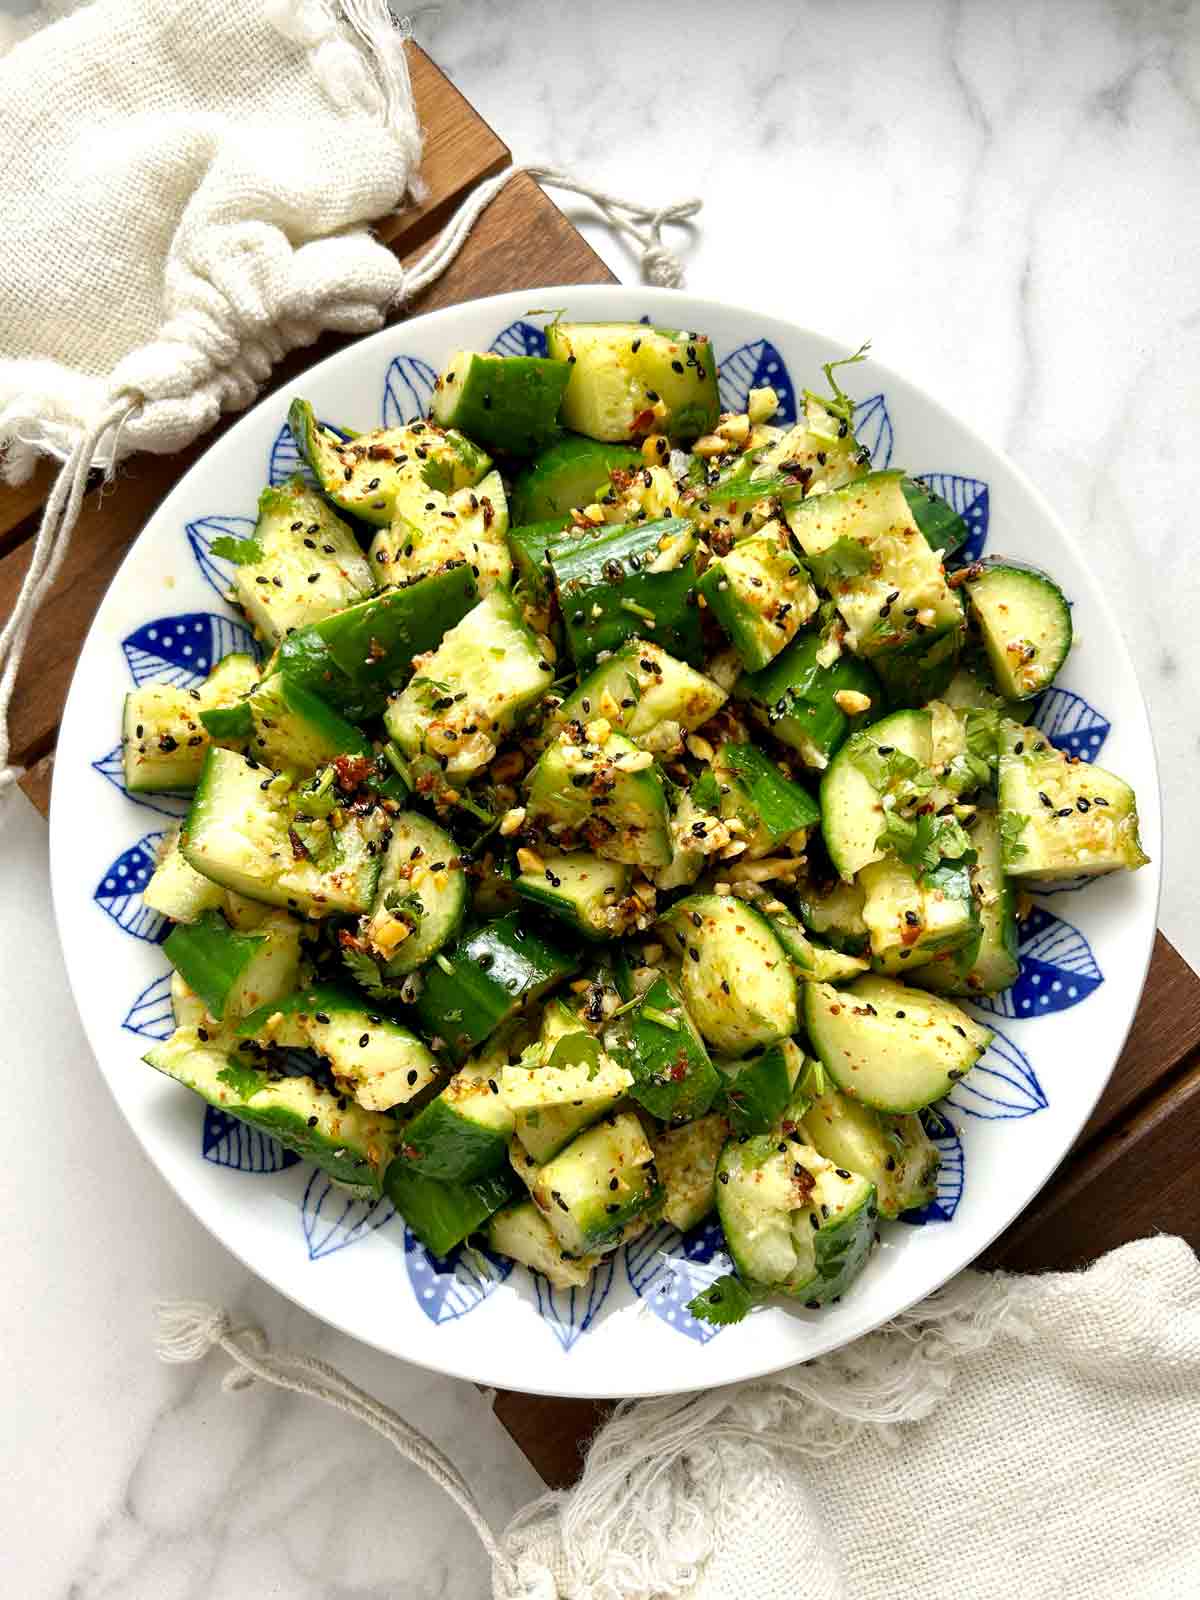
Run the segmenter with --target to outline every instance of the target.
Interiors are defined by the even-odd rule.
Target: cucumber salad
[[[451,352],[426,419],[359,434],[295,399],[288,420],[307,471],[262,492],[254,534],[213,545],[234,571],[231,599],[261,642],[263,658],[228,654],[199,688],[147,682],[126,697],[122,749],[129,792],[190,792],[190,807],[143,894],[168,919],[175,1032],[144,1058],[211,1105],[268,1133],[357,1193],[386,1196],[436,1257],[465,1244],[522,1262],[561,1288],[582,1286],[605,1255],[661,1219],[686,1232],[715,1211],[734,1267],[690,1303],[696,1318],[731,1323],[771,1293],[814,1306],[840,1298],[867,1261],[885,1220],[928,1203],[937,1186],[936,1105],[977,1062],[991,1035],[965,1003],[1011,985],[1028,884],[1142,866],[1135,796],[1122,778],[1063,754],[1029,720],[1072,648],[1071,609],[1051,576],[1004,558],[955,562],[968,530],[952,506],[904,471],[875,471],[856,434],[837,362],[784,426],[773,389],[751,390],[744,413],[721,413],[712,343],[697,331],[557,319],[542,358]]]

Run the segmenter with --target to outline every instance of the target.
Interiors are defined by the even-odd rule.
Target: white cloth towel
[[[1025,1277],[969,1272],[883,1329],[837,1352],[769,1378],[701,1393],[623,1404],[592,1443],[580,1483],[527,1507],[497,1539],[459,1473],[433,1444],[326,1365],[299,1354],[270,1351],[260,1330],[238,1327],[211,1305],[184,1303],[160,1307],[159,1356],[189,1362],[218,1346],[236,1362],[225,1383],[233,1391],[256,1379],[320,1398],[373,1427],[446,1490],[471,1521],[493,1560],[494,1600],[893,1600],[909,1594],[943,1600],[1180,1600],[1200,1594],[1200,1264],[1183,1240],[1160,1236],[1115,1250],[1084,1272]]]

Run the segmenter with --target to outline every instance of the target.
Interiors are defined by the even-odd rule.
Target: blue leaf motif
[[[416,357],[400,356],[393,359],[387,371],[381,408],[383,427],[398,427],[424,416],[428,411],[432,401],[437,373],[428,363]]]
[[[927,1135],[939,1150],[941,1157],[935,1198],[921,1208],[902,1213],[898,1220],[913,1225],[921,1226],[933,1222],[948,1222],[953,1219],[961,1199],[964,1186],[965,1159],[961,1140],[952,1123],[939,1109],[935,1114],[925,1110],[919,1114]]]
[[[224,557],[214,556],[211,547],[214,541],[222,536],[243,539],[251,537],[257,524],[254,518],[239,516],[209,516],[187,523],[185,530],[189,546],[203,577],[223,601],[227,599],[232,588],[235,564]]]
[[[890,464],[894,445],[894,432],[884,393],[879,393],[855,404],[854,413],[854,432],[858,442],[870,451],[872,470],[882,470]]]
[[[172,973],[168,971],[152,981],[138,994],[122,1022],[122,1027],[130,1032],[157,1041],[167,1040],[175,1030],[175,1022],[170,990]]]
[[[299,1157],[265,1133],[210,1105],[205,1111],[202,1139],[202,1157],[213,1164],[253,1174],[268,1174],[277,1173],[299,1163]]]
[[[161,793],[130,793],[127,789],[125,783],[122,745],[118,743],[113,749],[91,763],[92,767],[134,803],[168,817],[183,818],[190,805],[190,796]]]
[[[315,486],[317,479],[300,452],[286,420],[272,444],[268,461],[268,483],[275,488],[298,474]],[[317,419],[319,427],[341,439],[351,437],[347,432],[322,419]]]
[[[966,539],[953,556],[955,563],[965,564],[978,560],[983,552],[988,535],[990,512],[990,493],[987,483],[976,478],[943,472],[925,472],[914,475],[934,493],[946,500],[963,519],[968,530]]]
[[[675,1330],[703,1344],[721,1332],[720,1327],[695,1320],[687,1310],[688,1301],[732,1268],[721,1229],[715,1219],[708,1219],[684,1235],[665,1221],[649,1229],[625,1247],[626,1271],[631,1286],[656,1317]]]
[[[204,680],[215,663],[231,652],[257,654],[252,632],[245,624],[215,613],[195,612],[155,619],[142,625],[122,641],[122,647],[135,684],[140,685],[150,680],[191,688]]]
[[[458,1246],[445,1258],[434,1257],[406,1226],[405,1231],[405,1256],[410,1283],[420,1309],[435,1324],[456,1320],[474,1309],[508,1278],[514,1265],[512,1261],[481,1250]]]
[[[987,1120],[1012,1119],[1035,1114],[1049,1104],[1027,1056],[999,1030],[994,1030],[993,1037],[979,1061],[964,1080],[956,1084],[945,1103],[966,1114]]]
[[[321,1169],[314,1169],[306,1186],[301,1205],[302,1224],[310,1259],[314,1261],[355,1243],[385,1224],[396,1214],[392,1202],[384,1197],[359,1198],[339,1187]]]
[[[1011,988],[997,995],[975,999],[976,1008],[1009,1018],[1032,1017],[1068,1009],[1084,1001],[1105,980],[1086,938],[1078,928],[1043,908],[1035,907],[1021,924],[1018,951],[1020,972]]]
[[[543,329],[527,321],[517,320],[505,327],[497,336],[489,347],[490,352],[502,356],[522,356],[543,357],[547,356],[547,338]]]
[[[768,386],[774,388],[779,398],[779,407],[772,421],[784,425],[795,423],[797,416],[796,393],[788,370],[778,349],[769,340],[762,339],[740,346],[719,362],[718,382],[721,405],[724,410],[737,413],[746,410],[750,389]]]
[[[1091,762],[1097,759],[1111,726],[1108,720],[1080,696],[1064,688],[1054,687],[1047,691],[1038,702],[1031,721],[1033,726],[1038,727],[1056,747],[1081,760]]]
[[[159,851],[168,833],[164,830],[148,834],[124,851],[110,866],[93,893],[95,903],[126,932],[145,942],[159,943],[166,938],[170,925],[162,914],[145,906],[140,895],[156,866]]]
[[[537,1272],[532,1273],[539,1312],[565,1351],[569,1351],[596,1318],[611,1288],[614,1272],[614,1252],[605,1256],[593,1272],[586,1286],[566,1290],[554,1288],[544,1276]]]

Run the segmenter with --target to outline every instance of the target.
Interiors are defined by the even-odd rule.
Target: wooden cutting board
[[[1143,1000],[1112,1082],[1074,1149],[1033,1205],[985,1254],[984,1265],[1023,1270],[1077,1267],[1123,1242],[1157,1231],[1178,1232],[1200,1247],[1200,1185],[1188,1170],[1192,1153],[1200,1148],[1200,981],[1160,934]],[[74,666],[93,615],[127,547],[168,491],[217,435],[171,458],[135,457],[123,466],[112,484],[89,492],[68,569],[36,622],[12,708],[13,760],[29,767],[21,786],[44,814],[48,808],[57,728]],[[450,270],[408,308],[412,314],[490,294],[563,282],[606,283],[614,276],[552,202],[526,176],[518,176],[492,202]],[[420,50],[410,45],[411,77],[428,140],[423,171],[431,193],[420,207],[387,220],[375,230],[405,259],[416,256],[465,195],[511,160],[507,147]],[[574,1481],[582,1449],[607,1409],[603,1403],[553,1400],[500,1391],[495,1398],[495,1412],[547,1482],[558,1487]],[[8,615],[27,566],[50,471],[45,467],[22,489],[0,489],[0,618]],[[330,335],[284,361],[268,386],[276,390],[349,341]]]

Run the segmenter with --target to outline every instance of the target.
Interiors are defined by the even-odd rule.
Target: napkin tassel
[[[897,1426],[926,1418],[949,1391],[958,1362],[979,1354],[1001,1333],[1023,1341],[1032,1337],[1019,1312],[1021,1279],[968,1272],[873,1336],[769,1378],[691,1394],[621,1403],[591,1446],[580,1481],[569,1494],[547,1493],[518,1513],[502,1536],[495,1535],[463,1476],[443,1452],[418,1430],[325,1362],[298,1352],[272,1350],[259,1327],[234,1325],[225,1311],[201,1300],[159,1304],[156,1352],[165,1362],[194,1362],[218,1347],[235,1363],[222,1381],[225,1391],[240,1391],[257,1380],[323,1401],[370,1427],[444,1490],[470,1521],[492,1563],[495,1600],[609,1600],[613,1595],[652,1594],[664,1600],[689,1593],[714,1550],[714,1534],[731,1494],[743,1501],[772,1473],[770,1451],[822,1460],[839,1453],[869,1428],[883,1445],[895,1443]],[[836,1553],[816,1552],[835,1570]]]

